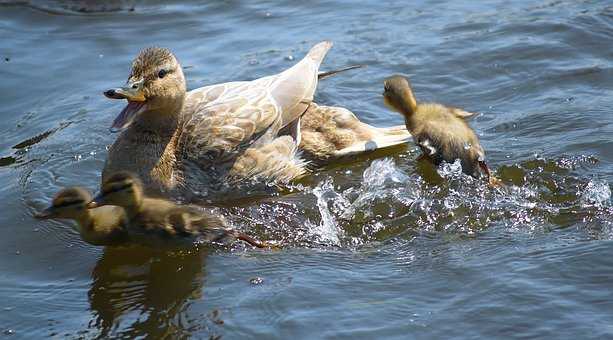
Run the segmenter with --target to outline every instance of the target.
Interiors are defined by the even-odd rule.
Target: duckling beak
[[[54,212],[52,207],[49,207],[34,215],[35,218],[40,219],[50,219],[54,217]]]
[[[91,209],[105,205],[104,198],[102,194],[100,193],[89,202],[86,206],[89,209]]]
[[[146,98],[143,89],[143,80],[135,82],[131,82],[125,87],[110,89],[104,92],[104,94],[107,98],[114,99],[128,99],[128,104],[115,119],[110,129],[111,133],[119,132],[128,127],[146,103]]]

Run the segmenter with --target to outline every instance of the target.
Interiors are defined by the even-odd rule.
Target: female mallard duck
[[[103,206],[110,205],[122,207],[125,211],[128,222],[128,231],[131,240],[147,245],[162,245],[171,243],[190,244],[197,240],[209,242],[221,242],[227,239],[237,239],[260,248],[272,248],[268,244],[256,240],[246,235],[226,227],[225,219],[192,205],[179,205],[168,200],[151,198],[144,195],[142,182],[135,176],[126,172],[119,172],[110,176],[103,182],[100,194],[90,201],[87,207],[98,209]]]
[[[407,79],[397,75],[386,79],[384,83],[384,101],[386,105],[404,116],[407,129],[411,132],[416,143],[422,151],[422,157],[431,161],[434,165],[438,165],[442,162],[453,162],[458,158],[461,162],[463,173],[478,178],[482,172],[493,186],[498,181],[491,175],[488,167],[485,162],[485,153],[475,133],[467,123],[464,118],[474,115],[462,110],[433,103],[417,103]]]
[[[305,174],[305,163],[297,155],[299,117],[305,112],[312,100],[317,85],[319,66],[332,44],[328,42],[321,42],[312,48],[303,60],[282,73],[250,81],[225,83],[201,88],[186,92],[186,84],[181,66],[170,50],[159,48],[146,48],[135,58],[126,87],[105,91],[108,98],[127,99],[128,103],[112,124],[112,131],[124,130],[110,149],[102,177],[103,181],[117,171],[127,170],[136,173],[143,181],[148,192],[177,190],[202,196],[221,198],[228,192],[240,193],[254,182],[269,183],[286,182]],[[278,135],[281,129],[289,126],[288,135]]]
[[[88,209],[87,205],[92,199],[91,194],[83,188],[76,187],[64,189],[57,193],[52,202],[52,205],[34,216],[41,219],[71,219],[77,221],[76,230],[80,234],[82,239],[89,244],[101,246],[112,245],[118,245],[127,242],[127,232],[126,228],[127,222],[126,216],[122,208],[115,206],[106,206],[94,209]]]
[[[254,183],[266,184],[285,183],[306,173],[305,163],[299,156],[299,145],[313,157],[323,159],[371,150],[375,146],[384,146],[405,142],[397,132],[380,131],[361,123],[350,113],[336,108],[318,107],[311,103],[317,84],[319,66],[332,44],[328,42],[322,42],[313,47],[304,59],[282,73],[250,81],[224,83],[205,87],[186,92],[186,84],[181,66],[170,50],[159,48],[146,48],[135,58],[126,87],[106,91],[105,95],[110,98],[128,100],[128,104],[114,121],[111,130],[122,132],[110,149],[102,176],[103,182],[110,174],[124,170],[136,173],[143,181],[147,192],[177,192],[189,198],[192,194],[212,200],[234,199],[239,194],[251,194]],[[304,114],[309,121],[321,121],[321,117],[350,117],[342,127],[342,131],[308,125],[301,145],[301,128],[300,117]],[[353,139],[339,138],[353,128]],[[319,74],[323,77],[339,72],[333,71]],[[379,136],[384,138],[377,143]]]

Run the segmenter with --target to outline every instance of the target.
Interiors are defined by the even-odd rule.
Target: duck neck
[[[141,114],[133,124],[120,137],[114,144],[107,160],[102,178],[120,170],[128,170],[137,174],[145,184],[147,188],[153,192],[164,191],[173,189],[175,176],[174,172],[176,159],[175,154],[175,147],[178,137],[183,105],[182,99],[178,104],[164,109],[150,110]]]
[[[149,111],[142,113],[140,118],[133,123],[133,129],[143,134],[157,137],[160,141],[168,142],[172,137],[176,131],[178,126],[182,107],[171,113],[155,111]]]
[[[402,89],[399,94],[398,108],[405,117],[410,117],[414,114],[417,109],[417,103],[410,89]]]

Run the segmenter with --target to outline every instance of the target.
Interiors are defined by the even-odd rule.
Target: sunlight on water
[[[334,244],[362,244],[368,240],[392,237],[398,232],[393,232],[398,224],[407,225],[412,229],[423,231],[440,231],[470,235],[486,230],[489,226],[500,225],[511,231],[529,233],[540,232],[559,227],[577,219],[602,220],[601,216],[610,214],[590,207],[602,208],[610,205],[610,190],[606,181],[588,181],[583,191],[573,193],[575,183],[583,180],[557,174],[558,170],[545,167],[530,171],[525,176],[526,183],[522,185],[509,184],[499,188],[491,188],[481,179],[476,179],[462,173],[460,162],[444,163],[436,170],[444,179],[440,186],[427,185],[418,174],[408,174],[397,166],[391,158],[373,161],[364,171],[360,185],[343,189],[335,187],[333,178],[328,178],[313,189],[312,193],[317,199],[317,206],[321,221],[311,226],[311,231],[319,236],[319,240]],[[555,163],[577,166],[583,162],[583,156],[575,159],[561,159]],[[533,167],[532,160],[518,167],[529,169]],[[552,163],[540,158],[537,162]]]

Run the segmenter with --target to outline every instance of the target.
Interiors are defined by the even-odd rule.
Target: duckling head
[[[408,79],[399,75],[395,75],[385,79],[384,84],[384,93],[383,91],[384,102],[389,108],[406,116],[414,113],[417,108],[417,103],[415,99]]]
[[[85,213],[87,213],[87,204],[92,198],[90,193],[82,188],[75,187],[64,189],[57,193],[49,207],[34,216],[39,219],[52,219],[56,218],[77,219]]]
[[[142,203],[143,197],[143,186],[141,181],[133,174],[126,172],[117,172],[102,183],[101,192],[92,200],[87,204],[88,208],[93,208],[105,205],[113,205],[122,207],[128,209],[138,209]]]
[[[104,92],[105,96],[112,99],[127,99],[128,104],[116,118],[110,128],[111,132],[118,132],[125,129],[141,116],[147,116],[145,121],[149,123],[157,121],[164,122],[173,115],[178,115],[182,107],[186,91],[186,83],[181,66],[174,55],[167,48],[151,47],[141,51],[133,61],[130,75],[124,87],[110,89]]]

